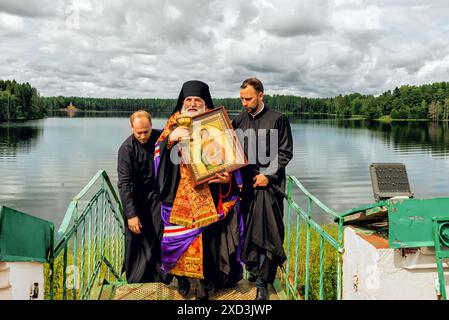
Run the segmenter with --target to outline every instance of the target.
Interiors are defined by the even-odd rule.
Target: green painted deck
[[[116,283],[105,285],[98,298],[98,300],[195,300],[193,292],[194,288],[192,288],[188,296],[184,299],[176,290],[177,286],[176,279],[169,286],[162,283],[146,283],[138,284]],[[254,283],[247,280],[241,280],[236,287],[223,289],[216,293],[210,293],[209,300],[253,300],[256,296],[256,288]],[[269,300],[279,300],[279,296],[271,285],[269,288]]]

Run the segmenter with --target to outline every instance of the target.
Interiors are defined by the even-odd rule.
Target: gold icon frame
[[[248,162],[240,143],[234,130],[225,108],[222,106],[192,118],[191,133],[191,139],[180,143],[183,162],[187,165],[196,186],[214,178],[216,173],[228,172],[232,172],[247,165]]]

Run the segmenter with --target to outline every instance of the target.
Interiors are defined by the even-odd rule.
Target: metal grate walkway
[[[105,285],[99,297],[99,300],[194,300],[193,289],[185,299],[176,291],[177,285],[175,280],[169,286],[162,283],[127,284],[125,283],[121,283]],[[241,280],[236,287],[223,289],[216,293],[211,293],[209,297],[210,300],[253,300],[256,295],[256,289],[255,284],[246,280]],[[273,287],[269,287],[270,300],[280,300]]]

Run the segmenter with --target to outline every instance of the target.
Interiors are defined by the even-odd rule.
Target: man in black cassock
[[[162,224],[160,214],[160,203],[156,200],[154,192],[155,184],[155,177],[153,160],[155,143],[161,132],[152,128],[151,117],[146,111],[140,110],[132,114],[130,118],[132,133],[121,145],[118,152],[118,188],[125,215],[125,251],[123,269],[126,273],[128,283],[156,282],[165,280],[160,273],[161,258],[160,245],[162,234]]]
[[[293,144],[291,130],[288,119],[282,114],[267,107],[263,102],[264,89],[262,83],[256,78],[248,78],[242,83],[240,92],[241,102],[246,111],[241,113],[233,122],[233,126],[243,146],[250,165],[242,170],[243,179],[242,202],[242,214],[246,215],[245,222],[245,237],[242,258],[251,274],[256,280],[257,293],[256,300],[268,300],[268,284],[274,283],[277,267],[282,265],[286,259],[283,243],[284,237],[283,210],[283,201],[286,179],[285,168],[293,156]]]

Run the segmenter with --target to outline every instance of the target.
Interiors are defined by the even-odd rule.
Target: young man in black
[[[291,129],[288,119],[282,114],[267,107],[263,101],[264,90],[261,81],[256,78],[247,78],[240,87],[241,104],[246,109],[233,122],[233,126],[243,146],[250,165],[243,169],[242,212],[245,216],[245,237],[242,258],[253,278],[256,278],[257,300],[268,300],[268,284],[272,284],[275,278],[277,267],[282,265],[286,259],[283,243],[284,237],[283,210],[283,201],[286,179],[285,168],[293,156],[293,145]]]

